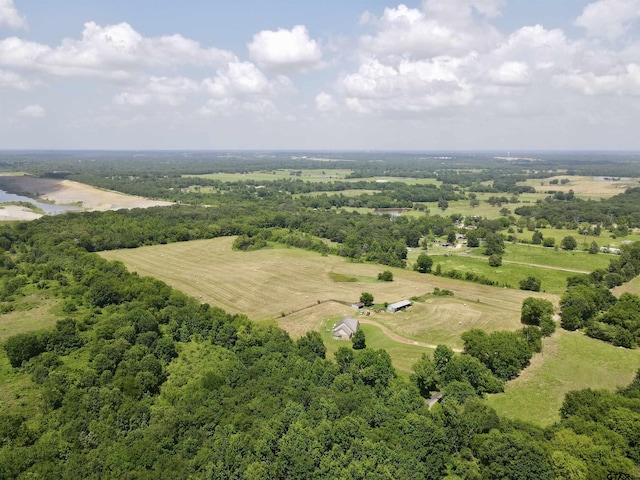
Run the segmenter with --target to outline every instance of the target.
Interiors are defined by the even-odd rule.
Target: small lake
[[[627,181],[631,180],[631,177],[626,177],[606,176],[592,176],[593,180],[600,181]]]
[[[28,197],[5,192],[6,191],[0,190],[0,203],[11,202],[28,202],[42,209],[47,214],[55,214],[68,211],[79,210],[79,207],[74,206],[42,203]]]
[[[378,208],[374,210],[374,213],[379,215],[383,215],[387,214],[393,216],[400,216],[412,210],[413,209],[407,208]]]

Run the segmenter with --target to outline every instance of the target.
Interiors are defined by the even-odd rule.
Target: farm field
[[[183,175],[186,177],[192,177],[212,179],[231,182],[251,180],[252,181],[269,181],[287,179],[299,179],[312,182],[324,182],[335,181],[356,182],[360,181],[373,182],[399,182],[418,185],[427,184],[440,186],[442,182],[432,178],[389,177],[385,176],[381,176],[361,178],[345,178],[354,171],[347,169],[301,169],[297,170],[289,169],[278,169],[270,171],[254,171],[246,173],[219,173],[196,175]]]
[[[573,190],[576,196],[581,198],[598,200],[598,199],[611,197],[623,193],[625,189],[633,187],[639,186],[639,182],[637,178],[608,181],[587,176],[579,176],[559,175],[559,176],[543,179],[530,179],[517,184],[531,186],[535,188],[537,192],[557,191],[566,192]],[[558,183],[556,186],[549,183],[553,179],[560,181],[563,179],[569,179],[568,183],[564,184]]]
[[[430,255],[434,262],[433,271],[439,263],[444,273],[455,269],[463,275],[468,272],[483,276],[491,280],[498,282],[500,286],[507,286],[513,289],[518,289],[520,280],[533,276],[541,279],[543,291],[560,295],[566,288],[566,277],[576,274],[574,272],[552,268],[546,268],[518,263],[509,263],[504,261],[501,267],[491,267],[488,263],[488,257],[472,256],[466,255],[459,250],[455,253],[436,255]]]
[[[496,409],[499,415],[514,419],[523,420],[546,427],[559,419],[559,409],[566,393],[572,390],[589,388],[596,389],[613,389],[630,384],[640,364],[640,351],[621,348],[587,337],[581,333],[558,330],[555,334],[543,341],[543,351],[533,357],[531,365],[517,378],[508,383],[503,394],[490,395],[487,401],[489,405]]]
[[[233,313],[244,313],[254,320],[274,319],[294,337],[302,335],[309,330],[321,330],[327,318],[338,318],[356,313],[349,305],[358,300],[363,290],[372,293],[376,304],[391,303],[405,298],[418,297],[432,292],[435,287],[454,291],[454,298],[438,298],[436,302],[418,303],[406,311],[393,314],[386,312],[372,313],[370,318],[411,339],[436,344],[450,340],[469,328],[484,328],[490,331],[507,328],[517,328],[522,300],[536,294],[513,289],[508,290],[370,264],[352,263],[341,257],[327,256],[299,249],[279,247],[249,252],[232,251],[233,238],[220,238],[100,253],[104,258],[123,261],[130,270],[158,278],[194,297]],[[445,334],[429,331],[428,321],[454,319],[458,327]],[[394,282],[370,282],[381,270],[390,269],[394,275]],[[331,274],[340,274],[347,278],[365,278],[365,282],[333,281]],[[465,302],[468,306],[469,315],[460,315]],[[557,296],[537,294],[556,301]]]
[[[185,177],[191,177],[211,179],[230,182],[245,181],[249,180],[254,181],[268,181],[288,179],[294,180],[299,179],[315,182],[326,182],[340,180],[345,180],[345,176],[353,171],[349,169],[329,169],[325,170],[319,169],[303,169],[299,170],[287,169],[279,169],[270,171],[254,171],[247,173],[218,173],[198,175],[185,175]],[[295,174],[300,171],[299,175]]]
[[[557,250],[534,245],[516,244],[507,244],[503,260],[540,265],[545,265],[551,267],[564,268],[572,270],[589,272],[601,268],[606,268],[611,260],[618,257],[617,255],[609,254],[598,254],[594,255],[583,251],[569,251]]]

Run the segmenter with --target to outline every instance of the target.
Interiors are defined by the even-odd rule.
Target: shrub
[[[541,280],[535,277],[530,276],[524,279],[519,282],[520,289],[523,290],[534,291],[539,292],[541,287]]]
[[[378,279],[379,280],[389,282],[393,281],[393,273],[390,271],[386,270],[386,271],[379,273],[377,277]]]
[[[502,258],[500,255],[494,254],[490,256],[488,260],[489,266],[494,267],[498,267],[502,265]]]

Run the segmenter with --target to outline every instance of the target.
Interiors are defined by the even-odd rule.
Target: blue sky
[[[636,124],[640,116],[640,0],[428,0],[400,3],[376,0],[226,0],[0,0],[0,149],[251,149],[464,150],[485,149],[509,151],[539,149],[640,150]]]

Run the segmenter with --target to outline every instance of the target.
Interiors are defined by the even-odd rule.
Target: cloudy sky
[[[475,150],[640,150],[640,0],[427,0],[402,3],[375,0],[0,0],[0,149],[240,149]]]

